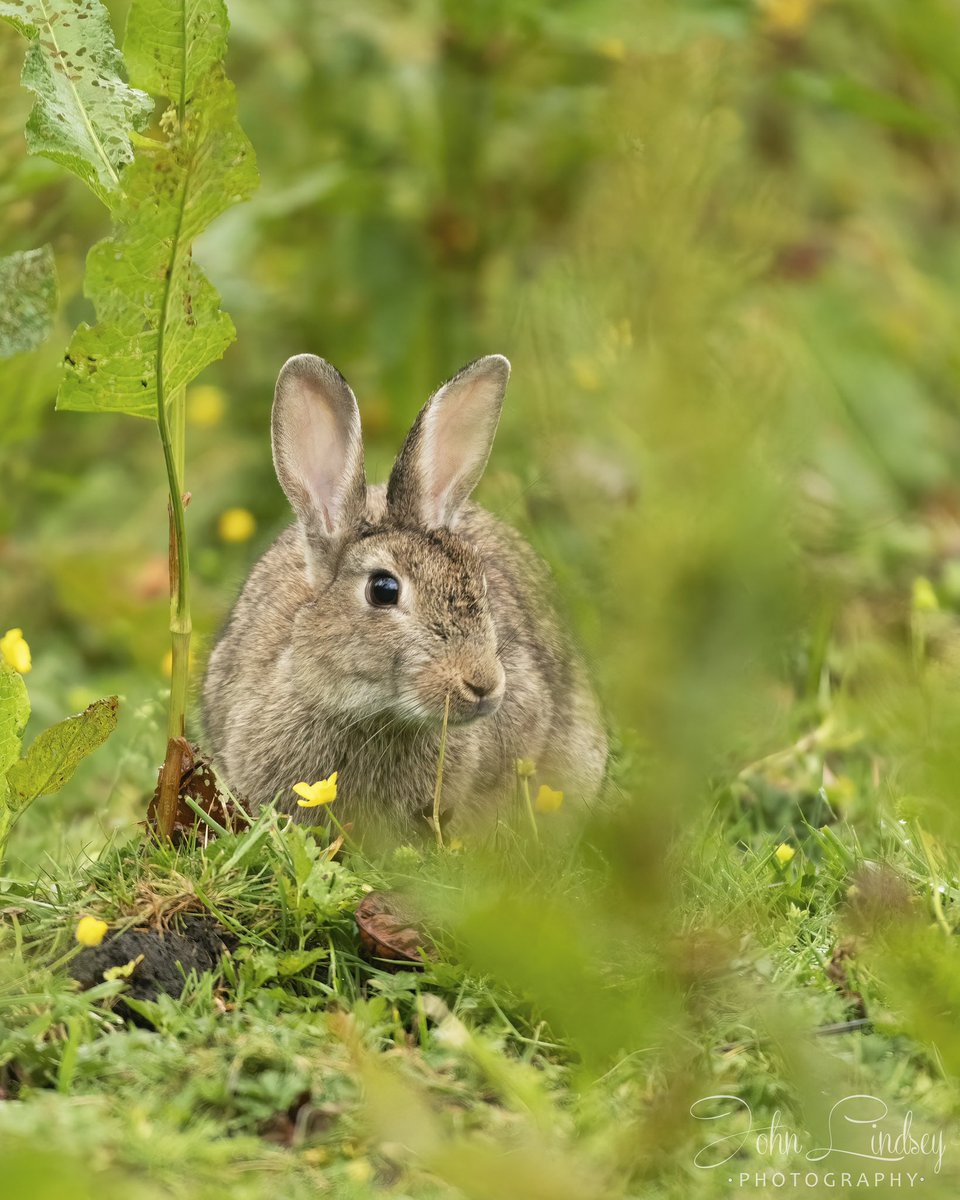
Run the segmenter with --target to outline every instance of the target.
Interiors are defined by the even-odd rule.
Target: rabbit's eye
[[[382,607],[396,605],[399,597],[400,583],[394,576],[386,572],[376,572],[370,576],[366,589],[366,597],[371,606]]]

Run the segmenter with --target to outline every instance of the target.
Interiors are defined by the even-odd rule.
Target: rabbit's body
[[[283,403],[292,410],[295,436],[286,434],[275,409],[274,436],[278,473],[300,516],[254,567],[211,659],[204,687],[206,725],[218,766],[233,790],[255,806],[272,800],[304,820],[316,821],[316,810],[298,808],[292,785],[337,774],[339,820],[403,833],[427,832],[438,774],[444,709],[449,706],[440,807],[455,827],[491,823],[516,798],[516,759],[536,762],[537,779],[565,792],[571,803],[597,794],[605,769],[607,742],[586,673],[551,605],[548,571],[520,536],[466,498],[487,457],[448,483],[421,460],[424,440],[462,456],[463,431],[471,429],[470,405],[490,404],[490,379],[484,374],[463,403],[468,418],[449,431],[427,429],[432,400],[411,434],[387,487],[365,487],[349,389],[327,365],[305,357],[298,362],[314,391]],[[317,402],[347,410],[345,433],[324,423],[319,434],[311,424]],[[342,466],[326,481],[315,466],[340,453]],[[431,505],[423,493],[427,477],[442,499]],[[300,461],[315,441],[314,470]]]

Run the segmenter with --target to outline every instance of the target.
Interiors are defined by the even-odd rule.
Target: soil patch
[[[106,971],[135,962],[127,981],[127,994],[135,999],[153,1001],[162,993],[178,998],[182,993],[186,977],[191,971],[200,972],[216,970],[225,951],[231,949],[232,937],[210,917],[185,917],[179,930],[134,929],[107,935],[99,946],[83,948],[70,963],[69,972],[85,990],[102,982]],[[147,1024],[144,1019],[130,1009],[120,996],[116,1004],[116,1012],[138,1024]]]

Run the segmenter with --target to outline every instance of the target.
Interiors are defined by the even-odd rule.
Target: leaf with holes
[[[7,781],[10,787],[9,802],[14,813],[26,809],[37,797],[59,791],[73,774],[80,762],[103,743],[116,726],[119,703],[116,695],[96,701],[81,713],[63,720],[38,735],[25,756],[7,770]]]
[[[5,297],[0,313],[0,358],[6,358],[35,348],[44,342],[50,334],[58,303],[58,292],[56,270],[52,251],[49,245],[38,249],[15,253],[0,259],[0,296]]]
[[[159,403],[170,404],[203,368],[220,356],[235,336],[231,320],[219,308],[219,296],[191,258],[191,243],[217,216],[250,193],[258,181],[252,148],[236,120],[234,91],[220,64],[226,47],[227,17],[222,0],[153,0],[148,4],[140,0],[131,9],[127,38],[132,74],[151,88],[162,89],[171,102],[161,121],[164,140],[144,144],[123,179],[127,202],[115,212],[116,233],[93,248],[88,258],[85,290],[96,306],[98,324],[79,326],[71,343],[57,403],[59,409],[114,411],[156,419]]]
[[[112,204],[119,192],[121,170],[133,157],[129,131],[143,129],[152,114],[153,102],[146,94],[129,86],[123,78],[123,59],[117,48],[107,9],[99,0],[0,0],[0,17],[14,26],[30,40],[21,77],[23,85],[38,96],[26,128],[28,149],[62,164],[86,182],[106,204]]]

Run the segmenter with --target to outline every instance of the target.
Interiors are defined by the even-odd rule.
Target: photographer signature
[[[827,1121],[826,1144],[804,1149],[805,1135],[784,1125],[780,1110],[776,1110],[768,1125],[756,1125],[749,1104],[738,1096],[719,1094],[698,1099],[689,1110],[696,1120],[735,1123],[737,1127],[706,1144],[694,1157],[694,1164],[701,1169],[712,1169],[727,1163],[752,1141],[757,1154],[763,1157],[801,1155],[810,1163],[822,1163],[834,1154],[880,1162],[901,1162],[908,1158],[924,1158],[932,1161],[935,1175],[941,1171],[945,1147],[943,1130],[915,1132],[912,1111],[907,1111],[899,1124],[889,1117],[889,1106],[878,1097],[868,1094],[854,1094],[838,1100],[830,1109]]]

